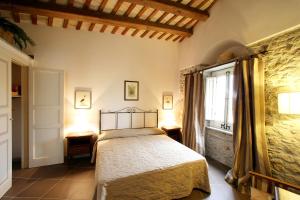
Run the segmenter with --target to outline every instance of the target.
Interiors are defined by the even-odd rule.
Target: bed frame
[[[119,126],[119,114],[130,114],[130,127],[127,127],[131,129],[133,128],[133,115],[136,114],[143,114],[143,126],[134,128],[158,128],[158,109],[154,110],[148,110],[148,111],[135,107],[128,107],[115,111],[111,111],[103,112],[101,109],[99,112],[100,116],[99,117],[99,134],[101,134],[102,128],[102,119],[103,115],[110,115],[114,114],[115,116],[115,125],[114,129],[121,129],[117,126]],[[151,127],[146,126],[146,115],[149,114],[156,114],[156,126],[149,126]],[[109,129],[104,129],[107,130]]]

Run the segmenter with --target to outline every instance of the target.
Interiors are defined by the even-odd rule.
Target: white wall
[[[178,43],[120,36],[120,35],[105,34],[94,32],[80,31],[57,28],[52,28],[44,26],[35,26],[27,24],[22,24],[23,29],[33,38],[37,45],[29,50],[34,55],[37,62],[37,67],[61,69],[65,70],[65,117],[66,131],[72,131],[75,124],[75,130],[86,129],[94,130],[98,128],[98,113],[99,109],[108,109],[113,110],[122,108],[128,106],[137,106],[144,109],[161,108],[162,94],[166,90],[174,93],[175,103],[178,98],[179,85],[177,65],[178,51]],[[76,87],[92,88],[92,110],[74,110],[74,91]],[[124,101],[124,80],[134,80],[140,82],[140,100],[136,102]],[[161,122],[162,122],[164,113],[160,111]]]
[[[214,54],[219,53],[229,47],[240,44],[248,44],[284,30],[294,26],[300,23],[300,0],[288,0],[290,1],[275,0],[217,0],[217,2],[211,10],[209,19],[205,22],[201,22],[197,25],[191,38],[184,40],[180,46],[179,61],[179,67],[184,68],[199,64],[212,64],[215,60]]]

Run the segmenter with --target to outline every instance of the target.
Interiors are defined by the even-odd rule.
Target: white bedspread
[[[167,135],[139,134],[128,133],[128,136],[120,138],[116,133],[116,138],[112,137],[104,137],[103,141],[98,141],[97,148],[96,168],[97,196],[98,200],[111,199],[124,199],[128,200],[139,199],[174,199],[190,195],[193,188],[198,188],[210,193],[207,164],[205,158],[199,154],[179,143],[171,139]]]

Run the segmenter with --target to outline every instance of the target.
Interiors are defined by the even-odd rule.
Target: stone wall
[[[265,106],[266,128],[266,134],[268,142],[268,150],[272,173],[275,178],[300,185],[300,115],[284,115],[278,113],[277,96],[280,91],[300,91],[300,28],[280,35],[273,37],[250,46],[254,51],[258,51],[262,46],[267,46],[268,53],[263,56],[265,63]],[[213,137],[217,135],[211,131],[207,134],[206,143],[207,152],[210,156],[227,165],[230,163],[224,163],[221,156],[224,153],[219,150],[226,148],[226,143],[220,143],[220,137]],[[181,98],[183,98],[184,88],[184,74],[195,69],[193,68],[189,68],[180,71],[180,88]],[[221,145],[217,149],[217,144]]]
[[[272,175],[277,178],[300,185],[300,115],[286,115],[278,113],[277,97],[278,93],[286,91],[300,91],[300,28],[286,33],[282,34],[250,46],[252,48],[256,51],[263,46],[267,45],[268,53],[263,56],[265,63],[265,106],[266,128],[266,133],[268,141],[268,150],[272,171]]]
[[[209,128],[206,128],[206,136],[205,140],[206,152],[206,156],[207,156],[216,160],[229,167],[231,167],[233,162],[233,139],[232,134],[225,133],[225,132]]]

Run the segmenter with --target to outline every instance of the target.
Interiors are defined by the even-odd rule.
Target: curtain
[[[234,159],[232,168],[226,175],[225,180],[233,185],[237,186],[238,190],[242,192],[249,192],[250,180],[249,171],[255,171],[265,175],[270,176],[271,174],[270,166],[267,151],[267,146],[265,133],[264,104],[264,69],[263,62],[257,58],[253,58],[237,62],[234,73],[233,100],[233,119],[234,117],[233,127]],[[267,191],[267,184],[260,182],[257,188]]]
[[[183,143],[190,148],[204,155],[205,153],[204,133],[205,127],[205,122],[204,99],[204,89],[203,72],[197,72],[195,73],[186,75],[185,80],[184,104],[183,123],[183,131],[182,129],[183,137]]]

